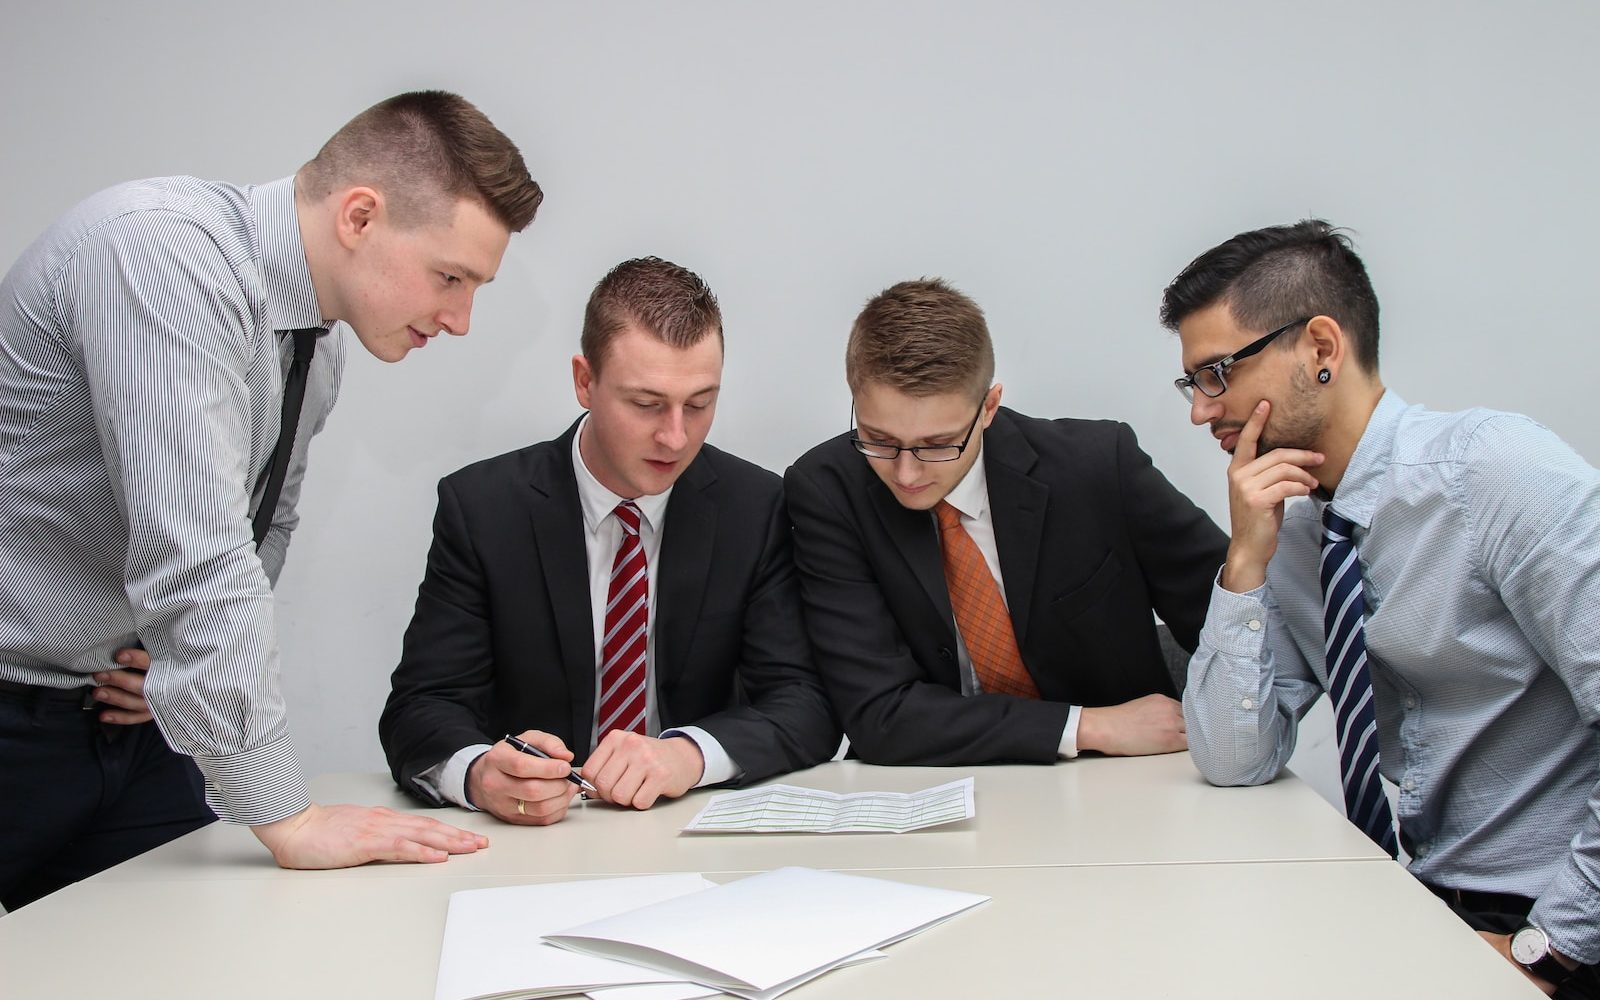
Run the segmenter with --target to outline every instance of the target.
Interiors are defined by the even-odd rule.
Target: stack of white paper
[[[515,886],[452,893],[436,982],[435,1000],[480,1000],[571,995],[591,988],[672,982],[673,978],[630,964],[577,954],[542,943],[541,936],[580,921],[593,920],[710,887],[714,884],[697,874],[690,873]],[[704,995],[704,990],[684,983],[678,978],[677,985],[683,997]]]
[[[665,979],[691,980],[752,1000],[768,1000],[872,949],[901,940],[987,900],[986,896],[803,868],[784,868],[544,935],[547,941],[596,958],[619,960],[655,970]]]

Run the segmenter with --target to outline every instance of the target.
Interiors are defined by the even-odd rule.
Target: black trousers
[[[0,815],[7,817],[0,824],[0,904],[10,911],[216,820],[205,803],[202,777],[192,760],[169,749],[153,722],[129,727],[100,724],[96,711],[83,709],[81,696],[5,683],[0,689]]]
[[[1526,924],[1526,918],[1534,903],[1532,899],[1510,894],[1452,890],[1428,885],[1429,890],[1439,897],[1465,922],[1475,930],[1501,934],[1513,933]],[[1600,1000],[1600,966],[1580,966],[1574,974],[1561,984],[1553,996],[1558,1000]]]

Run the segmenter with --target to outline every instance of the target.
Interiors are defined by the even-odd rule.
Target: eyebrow
[[[661,399],[670,399],[669,395],[654,389],[643,387],[623,387],[623,393]],[[700,389],[688,394],[685,399],[694,399],[720,390],[720,384],[714,384]]]
[[[458,263],[444,262],[439,265],[441,269],[453,273],[457,273],[480,285],[485,285],[491,283],[495,280],[493,275],[486,277],[482,275],[474,269]]]
[[[892,440],[899,441],[879,429],[863,423],[858,419],[856,423],[856,428],[859,434],[871,435],[873,440],[887,443]],[[965,430],[958,430],[949,432],[943,432],[926,435],[921,439],[925,443],[930,443],[942,438],[953,438],[961,435]]]
[[[1208,356],[1193,367],[1184,369],[1184,375],[1191,375],[1201,368],[1208,367],[1217,363],[1231,356],[1233,352],[1217,354]]]

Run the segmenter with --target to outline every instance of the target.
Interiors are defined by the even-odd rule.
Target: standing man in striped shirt
[[[1347,816],[1389,854],[1404,846],[1411,872],[1546,992],[1565,999],[1600,997],[1600,474],[1550,431],[1523,416],[1480,409],[1444,414],[1408,404],[1381,383],[1378,365],[1378,302],[1364,266],[1344,235],[1318,219],[1240,234],[1196,258],[1165,290],[1161,321],[1180,336],[1185,374],[1177,380],[1196,425],[1205,425],[1228,453],[1231,542],[1190,667],[1184,702],[1191,756],[1207,779],[1221,785],[1257,785],[1277,777],[1294,749],[1298,722],[1326,690],[1332,703]],[[1393,814],[1379,773],[1399,787]]]
[[[249,825],[283,867],[338,867],[378,860],[437,861],[487,845],[482,838],[431,820],[363,807],[314,805],[291,743],[279,683],[272,591],[293,527],[307,444],[334,405],[345,343],[327,327],[344,320],[370,354],[394,362],[441,333],[466,334],[474,292],[493,278],[510,236],[530,223],[542,196],[514,144],[471,104],[454,94],[420,91],[385,100],[347,123],[295,177],[244,188],[179,176],[133,182],[102,191],[71,210],[24,252],[0,285],[0,807],[0,900],[9,910],[220,817]]]

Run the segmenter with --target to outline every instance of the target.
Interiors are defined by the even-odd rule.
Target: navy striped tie
[[[1379,748],[1364,631],[1365,612],[1360,569],[1353,540],[1353,524],[1333,511],[1331,504],[1324,507],[1320,579],[1324,596],[1325,652],[1329,692],[1334,706],[1344,799],[1348,818],[1393,858],[1397,853],[1396,831],[1390,807],[1379,776]]]

